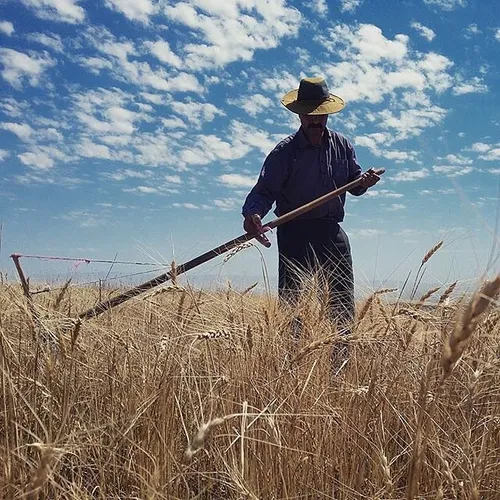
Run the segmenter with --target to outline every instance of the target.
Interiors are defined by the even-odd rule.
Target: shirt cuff
[[[359,196],[364,194],[367,190],[367,188],[361,186],[357,186],[350,190],[349,191],[350,194],[355,196]]]

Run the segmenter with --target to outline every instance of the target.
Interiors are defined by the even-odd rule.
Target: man
[[[362,174],[352,146],[346,138],[326,127],[328,115],[339,112],[344,106],[344,100],[330,93],[323,77],[301,79],[299,88],[286,94],[281,101],[287,109],[300,116],[301,127],[297,132],[280,142],[266,158],[259,179],[247,197],[242,210],[245,231],[257,234],[256,239],[268,248],[271,244],[266,236],[261,220],[276,201],[275,215],[280,216],[360,177],[361,184],[349,192],[356,196],[364,194],[368,188],[376,184],[381,178],[371,169]],[[348,237],[339,224],[343,221],[345,194],[278,227],[277,234],[279,257],[279,294],[281,299],[293,305],[298,297],[301,285],[299,276],[318,270],[326,277],[329,318],[338,324],[342,332],[347,333],[354,316],[354,289],[351,253]]]

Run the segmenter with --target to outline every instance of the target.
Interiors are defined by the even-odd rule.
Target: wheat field
[[[96,303],[103,290],[73,286],[33,296],[37,318],[33,316],[19,285],[4,282],[0,289],[0,366],[1,372],[0,415],[0,498],[11,499],[395,499],[500,499],[500,316],[495,302],[500,286],[499,277],[485,285],[479,294],[450,301],[452,286],[422,292],[420,299],[409,303],[393,300],[381,289],[358,304],[357,322],[349,339],[350,361],[332,370],[330,354],[340,341],[334,326],[325,320],[323,303],[317,297],[316,282],[312,279],[294,311],[280,306],[271,294],[230,288],[211,293],[176,284],[134,299],[99,317],[80,324],[67,320]],[[299,341],[290,336],[290,319],[299,314],[305,326]],[[432,307],[426,305],[431,295],[435,298]]]

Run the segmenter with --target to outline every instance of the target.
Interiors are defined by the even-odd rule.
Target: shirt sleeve
[[[347,148],[348,170],[348,182],[352,182],[361,176],[362,170],[356,159],[356,154],[354,149],[351,143],[347,140]],[[368,189],[361,186],[358,186],[348,191],[349,193],[355,196],[359,196],[364,194]]]
[[[258,214],[263,218],[268,213],[276,199],[283,183],[285,172],[284,166],[280,160],[281,156],[278,150],[274,150],[269,154],[264,163],[257,182],[248,195],[242,209],[242,213],[244,217],[249,215]]]

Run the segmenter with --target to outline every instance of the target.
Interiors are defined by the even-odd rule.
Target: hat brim
[[[342,110],[345,106],[344,100],[338,96],[330,93],[328,98],[322,101],[298,101],[298,90],[294,90],[289,92],[282,97],[281,102],[287,109],[297,114],[314,115],[334,114]]]

